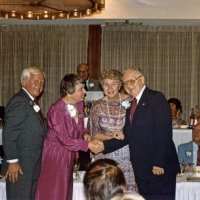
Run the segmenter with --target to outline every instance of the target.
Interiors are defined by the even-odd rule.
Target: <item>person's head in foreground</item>
[[[124,175],[120,168],[119,168],[117,163],[113,160],[109,159],[99,159],[94,162],[90,165],[86,171],[86,173],[83,180],[85,193],[87,199],[90,200],[109,200],[115,195],[119,193],[123,193],[124,192],[126,188],[126,184]]]
[[[111,197],[111,200],[145,200],[142,196],[136,193],[130,192],[125,192],[123,193],[115,195],[112,199]]]

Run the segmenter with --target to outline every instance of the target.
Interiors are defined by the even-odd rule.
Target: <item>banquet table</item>
[[[176,187],[176,200],[200,200],[200,182],[187,182],[185,177],[185,179],[183,180],[177,180]],[[74,179],[73,186],[73,196],[72,200],[86,200],[84,193],[83,183],[81,181],[75,180]],[[2,200],[6,200],[6,185],[4,180],[0,180],[0,199]]]
[[[73,196],[72,200],[86,200],[86,198],[84,194],[84,192],[83,183],[80,181],[74,181],[73,186]]]
[[[187,181],[187,178],[188,174],[182,174],[178,176],[177,175],[176,186],[176,200],[200,200],[200,183],[199,179],[197,180],[193,180],[193,182]]]
[[[6,196],[6,187],[5,180],[4,179],[0,179],[0,200],[6,200],[7,199]]]
[[[185,176],[184,180],[177,180],[176,187],[176,200],[200,200],[200,182],[187,182],[187,181]],[[84,194],[83,185],[83,183],[79,181],[74,181],[73,190],[73,200],[86,200],[86,198]]]

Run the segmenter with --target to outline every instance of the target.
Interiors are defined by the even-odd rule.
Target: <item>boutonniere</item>
[[[189,157],[193,154],[192,153],[191,151],[186,151],[186,156]]]
[[[121,107],[125,109],[125,110],[129,108],[131,104],[129,100],[122,100],[121,105]]]
[[[40,110],[39,104],[38,106],[34,101],[31,101],[29,102],[31,106],[32,106],[35,111],[35,112],[39,112]]]
[[[91,87],[94,87],[94,83],[90,83],[89,86],[89,87],[93,88]]]
[[[75,117],[77,113],[77,111],[74,105],[71,104],[67,104],[67,109],[69,113],[69,114],[71,117]]]

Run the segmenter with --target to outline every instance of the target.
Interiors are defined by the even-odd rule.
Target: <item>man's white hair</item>
[[[36,67],[32,66],[30,67],[28,67],[23,70],[21,76],[21,81],[24,80],[28,79],[29,77],[30,79],[30,75],[33,74],[39,74],[43,73],[43,74],[45,78],[45,74],[44,71]]]

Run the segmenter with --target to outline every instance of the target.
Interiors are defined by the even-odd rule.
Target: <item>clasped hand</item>
[[[163,168],[155,166],[154,165],[152,171],[154,175],[161,175],[165,173]]]
[[[103,142],[96,140],[91,140],[93,141],[89,141],[88,147],[92,153],[93,152],[95,154],[97,154],[103,151],[104,150],[104,146]]]
[[[23,174],[21,167],[18,162],[15,163],[10,163],[8,164],[8,168],[6,174],[6,178],[8,178],[10,182],[13,182],[14,183],[18,181],[19,172],[22,176]]]
[[[123,132],[117,131],[119,132],[114,132],[113,134],[113,138],[120,140],[124,140],[124,136]]]

